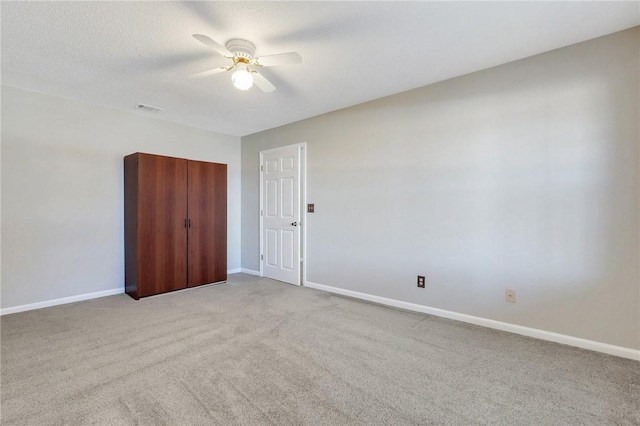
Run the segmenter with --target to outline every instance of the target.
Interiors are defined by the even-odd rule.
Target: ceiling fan
[[[293,64],[297,64],[302,62],[302,58],[297,52],[293,52],[271,55],[260,57],[255,57],[255,45],[249,41],[242,39],[230,39],[224,47],[206,35],[198,34],[192,36],[197,40],[212,48],[223,56],[223,58],[219,58],[221,66],[192,75],[191,78],[201,78],[228,71],[233,71],[232,76],[232,81],[235,87],[241,90],[248,90],[254,83],[261,90],[266,93],[274,91],[276,87],[260,73],[257,69],[264,67]]]

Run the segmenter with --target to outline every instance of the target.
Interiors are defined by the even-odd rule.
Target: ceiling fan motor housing
[[[252,60],[255,54],[255,45],[247,40],[241,39],[231,39],[226,43],[226,47],[230,52],[234,54],[234,57],[240,58],[244,58],[248,60]]]

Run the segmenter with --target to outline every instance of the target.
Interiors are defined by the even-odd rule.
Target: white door
[[[261,152],[261,190],[262,238],[261,271],[263,276],[296,285],[300,285],[300,177],[301,145],[295,145]]]

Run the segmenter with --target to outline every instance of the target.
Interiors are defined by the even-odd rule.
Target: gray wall
[[[228,267],[234,269],[240,266],[240,138],[196,129],[124,112],[3,86],[2,91],[2,268],[1,307],[5,308],[123,287],[123,156],[137,151],[224,163],[228,163]]]
[[[306,141],[308,145],[308,202],[316,203],[316,213],[307,215],[307,281],[637,349],[640,345],[639,218],[639,122],[640,28],[634,29],[242,138],[242,267],[259,270],[259,150]],[[517,291],[517,304],[504,301],[506,287]],[[416,288],[417,274],[427,275],[427,289]]]

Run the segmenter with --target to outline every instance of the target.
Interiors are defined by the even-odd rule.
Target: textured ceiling
[[[134,106],[142,102],[165,109],[151,117],[234,135],[245,135],[475,71],[640,25],[640,2],[575,2],[1,2],[2,44],[2,83],[8,85],[143,114]],[[228,73],[197,80],[188,79],[188,75],[215,67],[217,54],[191,37],[195,33],[206,34],[222,44],[231,38],[245,38],[256,44],[258,56],[294,51],[301,53],[304,64],[268,68],[262,71],[279,89],[266,95],[255,88],[243,93],[232,86]]]

